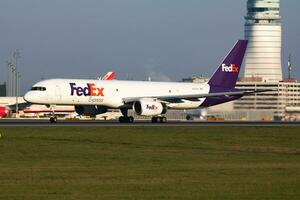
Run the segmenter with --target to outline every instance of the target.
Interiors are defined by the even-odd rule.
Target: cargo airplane
[[[128,110],[131,109],[138,115],[152,117],[152,123],[165,122],[168,120],[163,115],[170,109],[190,109],[203,108],[220,104],[238,99],[242,96],[264,91],[244,91],[236,89],[235,87],[247,46],[247,40],[239,40],[227,56],[207,83],[190,83],[168,82],[132,81],[110,80],[95,80],[73,79],[54,79],[44,80],[34,84],[30,91],[25,94],[24,99],[28,102],[36,104],[43,104],[52,107],[56,105],[74,105],[76,112],[80,115],[92,115],[105,113],[109,109],[120,109],[123,116],[118,119],[122,123],[131,123],[135,120],[132,116],[128,116]],[[57,119],[53,111],[50,121],[56,123]]]

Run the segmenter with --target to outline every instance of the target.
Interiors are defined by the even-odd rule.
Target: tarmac
[[[110,120],[106,121],[102,120],[60,120],[56,123],[50,123],[48,119],[37,119],[39,120],[33,119],[0,119],[0,127],[8,126],[9,127],[52,127],[52,126],[56,127],[60,126],[64,127],[66,126],[89,127],[93,126],[106,127],[153,127],[157,126],[161,127],[192,126],[236,126],[247,127],[247,126],[251,127],[255,126],[260,127],[260,126],[269,127],[300,127],[300,122],[261,122],[227,121],[190,121],[182,120],[184,121],[174,120],[170,120],[166,123],[153,123],[149,120],[137,120],[133,123],[120,123],[115,120]]]

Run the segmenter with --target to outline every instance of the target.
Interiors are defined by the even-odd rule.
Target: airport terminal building
[[[247,90],[274,90],[270,92],[261,93],[257,93],[249,96],[246,96],[234,102],[233,106],[234,110],[239,111],[245,111],[250,110],[254,112],[264,111],[272,113],[273,117],[270,119],[287,120],[300,120],[300,115],[296,114],[299,109],[300,111],[300,83],[289,81],[280,81],[282,82],[272,83],[250,82],[240,82],[236,85],[238,89]],[[261,116],[261,118],[255,120],[263,120],[265,116]],[[266,116],[264,120],[269,120]]]

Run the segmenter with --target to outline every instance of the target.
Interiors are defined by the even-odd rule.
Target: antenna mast
[[[292,67],[291,58],[291,54],[289,54],[288,67],[288,71],[289,75],[288,73],[288,78],[290,81],[292,77],[291,76]]]

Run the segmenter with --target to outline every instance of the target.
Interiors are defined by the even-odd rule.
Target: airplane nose
[[[24,96],[23,98],[25,101],[30,103],[32,99],[31,96],[30,92],[27,92]]]

